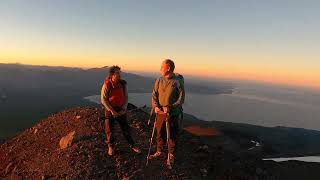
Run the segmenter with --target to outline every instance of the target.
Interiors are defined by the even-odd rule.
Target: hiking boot
[[[174,155],[170,153],[168,154],[167,163],[167,167],[170,169],[172,169],[172,167],[174,164]]]
[[[137,146],[133,146],[131,147],[132,151],[134,151],[136,153],[140,154],[141,152],[140,148],[136,147]]]
[[[158,158],[162,156],[163,155],[162,152],[157,151],[155,154],[149,156],[149,160]]]
[[[113,154],[113,147],[112,146],[108,146],[108,150],[107,154],[110,156],[114,155]]]

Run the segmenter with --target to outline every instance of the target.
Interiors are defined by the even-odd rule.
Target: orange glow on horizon
[[[239,67],[231,66],[223,66],[225,67],[199,68],[186,68],[188,67],[177,68],[176,71],[183,74],[197,77],[210,78],[217,78],[233,80],[243,80],[261,82],[275,84],[279,84],[306,87],[304,88],[320,89],[320,75],[310,72],[302,72],[298,73],[293,69],[284,71],[281,69],[274,69],[262,67],[263,68],[255,67],[250,67],[253,69],[247,69]],[[147,70],[145,69],[133,69],[129,68],[128,70],[138,71],[143,72],[155,72],[149,70],[151,69],[155,69],[157,73],[159,71],[153,67]]]
[[[217,63],[199,64],[190,64],[190,62],[176,61],[176,72],[186,75],[208,78],[216,78],[236,80],[245,80],[279,84],[299,86],[310,88],[320,89],[320,74],[315,72],[317,70],[309,70],[299,69],[299,67],[292,67],[288,68],[280,67],[276,67],[264,65],[263,67],[251,64],[243,65]],[[108,56],[110,57],[88,56],[75,56],[72,54],[65,54],[61,55],[57,54],[53,56],[45,53],[40,53],[35,56],[27,56],[22,53],[20,54],[1,54],[3,58],[0,59],[10,59],[10,61],[1,60],[0,63],[16,63],[36,65],[61,66],[72,67],[77,67],[86,69],[91,68],[115,65],[118,65],[122,67],[123,71],[129,71],[151,73],[158,73],[160,68],[161,60],[155,61],[150,60],[151,58],[146,57],[142,58],[138,57],[130,60],[124,57],[116,57]],[[107,60],[94,61],[90,59],[105,59]],[[21,63],[21,59],[23,59],[27,63]],[[42,60],[46,58],[46,62]]]
[[[309,73],[308,72],[302,73],[295,73],[291,71],[284,72],[280,70],[276,70],[270,71],[261,69],[246,70],[244,69],[231,69],[227,70],[205,71],[201,73],[196,73],[196,71],[192,72],[188,72],[185,74],[193,75],[197,74],[202,77],[209,78],[218,78],[236,80],[241,80],[254,81],[275,84],[281,84],[285,85],[298,86],[315,89],[320,89],[320,77],[315,74]]]

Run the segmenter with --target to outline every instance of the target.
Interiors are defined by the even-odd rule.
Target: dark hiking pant
[[[112,116],[111,112],[107,111],[105,113],[106,120],[105,118],[105,128],[106,138],[106,142],[108,146],[113,146],[114,144],[114,129],[115,121],[117,121],[120,127],[125,138],[132,147],[134,145],[134,141],[131,135],[131,130],[129,125],[128,124],[127,119],[127,115],[125,114],[115,118]]]
[[[174,154],[174,152],[176,148],[177,141],[177,137],[179,132],[178,122],[179,118],[179,115],[169,115],[171,116],[167,118],[167,115],[163,114],[158,114],[157,117],[156,127],[157,135],[157,151],[158,151],[162,152],[164,143],[167,143],[166,133],[167,135],[166,128],[166,119],[169,123],[170,131],[170,137],[167,145],[168,147],[168,152],[172,154]]]

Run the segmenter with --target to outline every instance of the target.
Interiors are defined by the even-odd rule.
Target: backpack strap
[[[107,89],[109,90],[113,89],[113,86],[110,79],[105,79],[104,83]]]

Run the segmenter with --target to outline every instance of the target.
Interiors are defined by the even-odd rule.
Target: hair
[[[175,66],[174,62],[170,59],[165,59],[165,63],[170,67],[170,71],[173,72],[175,68]]]
[[[116,70],[119,70],[120,72],[121,68],[119,66],[115,65],[113,67],[112,65],[109,69],[109,77],[110,79],[112,75],[114,75]]]

